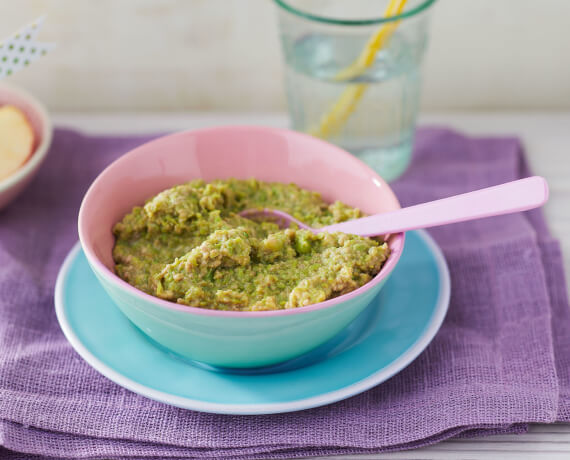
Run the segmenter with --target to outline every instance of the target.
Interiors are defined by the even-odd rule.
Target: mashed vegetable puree
[[[326,203],[318,193],[302,189],[295,184],[267,183],[253,179],[244,180],[228,179],[207,183],[197,180],[170,188],[150,199],[141,207],[136,207],[113,227],[116,240],[113,255],[117,275],[132,285],[154,296],[189,306],[213,309],[242,311],[290,309],[317,303],[349,292],[365,284],[378,273],[389,254],[388,245],[379,240],[340,233],[324,233],[315,235],[309,231],[296,228],[280,229],[274,222],[259,222],[237,215],[243,209],[268,208],[283,210],[314,228],[361,217],[361,212],[340,202]]]

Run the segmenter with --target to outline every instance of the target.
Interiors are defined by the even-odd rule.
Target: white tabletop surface
[[[552,233],[561,241],[565,260],[566,272],[570,274],[570,112],[546,113],[496,113],[472,112],[467,113],[447,113],[423,115],[420,119],[420,124],[439,124],[455,128],[469,134],[517,135],[523,140],[532,171],[548,180],[550,188],[550,198],[544,210]],[[400,452],[359,456],[327,457],[339,459],[411,459],[451,459],[455,460],[492,459],[515,459],[519,460],[538,459],[561,459],[570,460],[570,424],[531,425],[529,432],[521,435],[505,435],[463,440],[448,440],[430,447]],[[288,126],[286,116],[282,114],[154,113],[117,114],[59,113],[53,115],[54,125],[71,127],[95,134],[128,134],[172,131],[224,124],[261,124],[282,127]],[[570,285],[568,276],[566,286]]]

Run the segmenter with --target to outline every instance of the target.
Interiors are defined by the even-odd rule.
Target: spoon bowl
[[[294,223],[300,228],[309,230],[316,234],[322,232],[341,232],[364,236],[377,236],[408,231],[414,229],[425,228],[505,214],[529,210],[543,205],[548,200],[548,185],[545,179],[539,176],[535,176],[442,199],[424,203],[386,213],[377,214],[319,228],[312,228],[290,215],[282,211],[267,208],[259,209],[249,209],[239,212],[241,216],[249,218],[275,221],[281,228],[286,228]]]
[[[155,297],[130,285],[115,274],[112,252],[115,243],[111,227],[135,206],[140,206],[146,199],[166,189],[193,179],[208,181],[231,178],[244,179],[256,178],[268,182],[295,183],[300,187],[320,193],[323,199],[332,202],[340,200],[359,208],[368,215],[393,211],[401,207],[389,184],[366,165],[350,154],[333,145],[298,132],[265,127],[247,126],[223,126],[178,133],[151,141],[122,156],[103,171],[89,188],[82,202],[78,222],[80,240],[86,257],[98,280],[117,306],[142,333],[171,352],[190,360],[226,368],[250,368],[274,365],[300,356],[327,342],[351,323],[376,297],[395,269],[405,248],[405,234],[392,234],[388,242],[390,255],[377,275],[366,284],[353,291],[325,301],[299,308],[268,311],[228,311],[186,306]]]

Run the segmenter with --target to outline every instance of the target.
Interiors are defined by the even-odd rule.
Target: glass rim
[[[294,7],[286,0],[274,0],[275,3],[286,11],[306,19],[327,24],[353,26],[371,25],[391,22],[411,17],[416,15],[423,11],[433,4],[437,0],[426,0],[410,10],[394,16],[365,19],[339,19],[313,14]]]

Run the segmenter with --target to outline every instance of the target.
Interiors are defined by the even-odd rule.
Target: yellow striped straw
[[[316,137],[327,138],[338,133],[340,129],[357,106],[368,85],[363,83],[350,85],[344,90],[338,99],[327,113],[323,115],[318,126],[310,130],[309,133]],[[340,81],[351,79],[360,75],[366,71],[373,63],[377,53],[386,43],[392,35],[400,21],[394,21],[383,25],[369,40],[359,57],[348,67],[342,70],[336,75],[335,80]],[[389,17],[400,14],[403,10],[407,0],[391,0],[384,13],[384,17]]]

